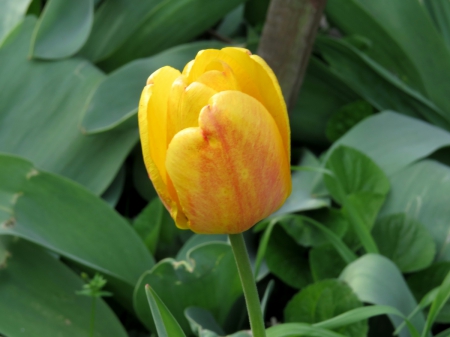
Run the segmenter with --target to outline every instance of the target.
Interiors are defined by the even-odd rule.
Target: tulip
[[[150,178],[159,196],[178,227],[205,234],[234,234],[243,232],[278,209],[284,202],[291,192],[290,162],[290,130],[286,106],[279,85],[273,72],[261,58],[242,48],[225,48],[221,50],[201,50],[194,60],[188,63],[182,72],[168,66],[160,68],[150,76],[142,93],[139,105],[139,126],[144,160]]]

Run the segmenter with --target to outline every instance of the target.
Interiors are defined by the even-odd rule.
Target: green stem
[[[230,234],[229,237],[239,273],[246,301],[249,318],[253,337],[265,337],[266,335],[259,297],[257,291],[256,285],[252,271],[242,232],[239,234]]]

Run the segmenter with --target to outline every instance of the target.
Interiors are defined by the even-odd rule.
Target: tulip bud
[[[290,160],[290,131],[286,106],[275,75],[262,59],[242,48],[225,48],[221,50],[204,50],[199,52],[194,60],[187,64],[182,73],[170,67],[162,67],[150,76],[142,93],[139,108],[139,126],[144,160],[150,178],[159,196],[179,228],[190,229],[196,233],[213,234],[234,234],[243,232],[278,209],[284,202],[291,192]]]

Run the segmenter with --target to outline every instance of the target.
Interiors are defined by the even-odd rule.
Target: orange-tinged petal
[[[207,70],[211,63],[215,63],[219,60],[226,63],[232,69],[241,91],[259,100],[267,109],[274,119],[279,129],[287,155],[290,157],[290,131],[286,105],[280,88],[277,79],[268,65],[259,56],[253,55],[247,50],[242,48],[229,47],[221,50],[207,50],[199,52],[196,57],[193,64],[190,64],[189,69],[185,72],[189,82],[194,81],[199,77]]]
[[[184,213],[187,217],[189,228],[198,233],[239,233],[248,229],[258,221],[269,215],[281,206],[291,191],[290,167],[282,139],[275,121],[261,103],[252,97],[238,91],[225,91],[216,94],[209,100],[209,104],[200,112],[199,127],[189,128],[180,132],[172,139],[167,152],[166,165],[167,171],[177,191]]]
[[[165,166],[165,160],[167,149],[166,125],[167,121],[167,110],[169,90],[174,80],[180,75],[179,71],[169,67],[163,67],[151,75],[147,81],[148,85],[144,89],[141,96],[138,115],[139,119],[139,129],[144,160],[148,174],[155,188],[163,203],[176,221],[177,225],[183,228],[187,228],[187,222],[185,217],[174,200],[172,199],[168,190],[168,181]]]

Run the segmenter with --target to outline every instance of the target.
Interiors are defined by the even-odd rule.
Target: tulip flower
[[[286,106],[279,85],[273,72],[261,58],[242,48],[225,48],[221,50],[204,50],[199,52],[194,60],[188,63],[182,72],[170,67],[160,68],[150,76],[143,91],[139,105],[139,126],[144,160],[150,178],[159,196],[179,228],[205,234],[234,234],[243,232],[278,209],[284,202],[291,191],[290,162],[290,130]]]

